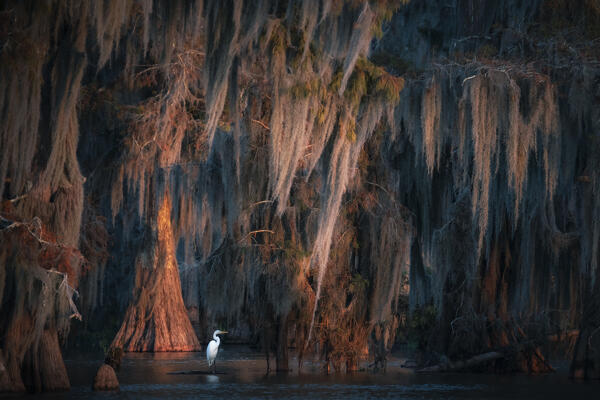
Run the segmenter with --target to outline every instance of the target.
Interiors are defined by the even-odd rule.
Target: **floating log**
[[[485,353],[475,356],[463,361],[441,363],[433,366],[420,369],[416,371],[420,373],[435,372],[448,372],[460,370],[471,367],[501,358],[505,358],[504,353],[494,351]]]

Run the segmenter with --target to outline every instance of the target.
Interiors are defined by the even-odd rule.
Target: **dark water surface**
[[[469,374],[416,374],[399,366],[404,362],[400,357],[389,360],[387,373],[362,372],[325,375],[320,372],[318,363],[305,362],[301,374],[296,369],[288,374],[265,374],[266,363],[261,354],[244,347],[224,345],[220,350],[217,365],[217,375],[209,375],[203,352],[187,353],[126,354],[118,376],[121,385],[119,392],[92,392],[91,386],[95,374],[102,361],[100,357],[69,358],[65,360],[73,388],[69,392],[38,395],[34,396],[46,399],[76,398],[83,399],[104,399],[115,398],[138,399],[202,398],[285,399],[357,399],[370,398],[420,399],[600,399],[600,382],[586,383],[569,381],[564,366],[558,373],[544,376]],[[201,374],[172,374],[180,371],[201,371]],[[291,359],[290,364],[295,367],[296,361]],[[25,397],[21,395],[6,398]]]

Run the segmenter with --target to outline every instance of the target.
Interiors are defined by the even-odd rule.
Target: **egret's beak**
[[[221,334],[226,334],[229,332],[225,331],[221,331]]]

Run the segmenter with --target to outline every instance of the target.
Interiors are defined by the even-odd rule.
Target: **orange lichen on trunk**
[[[122,325],[113,342],[112,347],[121,347],[124,351],[135,352],[191,351],[197,351],[201,348],[188,317],[181,293],[181,285],[175,253],[175,244],[171,219],[171,202],[169,196],[165,194],[151,230],[150,239],[136,260],[136,273],[134,297],[127,311]]]

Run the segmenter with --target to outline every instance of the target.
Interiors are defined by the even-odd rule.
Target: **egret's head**
[[[217,330],[214,333],[214,335],[226,334],[229,332],[225,331]]]

